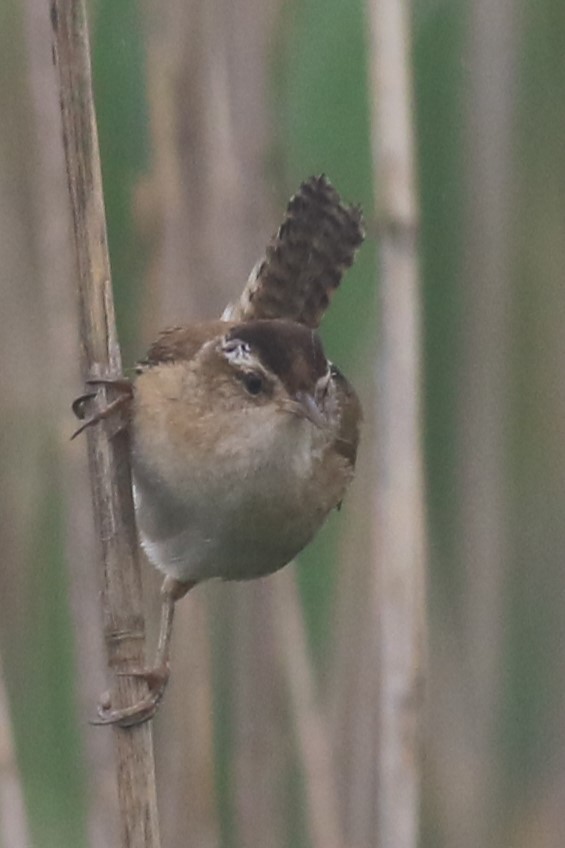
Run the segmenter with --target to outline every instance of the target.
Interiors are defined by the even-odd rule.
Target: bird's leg
[[[127,378],[118,378],[114,379],[106,378],[94,378],[86,381],[87,385],[96,386],[102,385],[111,387],[120,393],[116,399],[108,403],[104,408],[85,420],[81,426],[75,431],[71,437],[72,440],[89,427],[113,415],[128,404],[131,400],[133,396],[133,385]],[[96,392],[90,392],[77,397],[72,405],[72,410],[77,417],[82,420],[85,418],[84,404],[96,396]]]
[[[170,674],[170,650],[175,603],[195,586],[195,582],[182,582],[170,577],[166,577],[161,589],[162,600],[159,636],[154,666],[148,668],[117,673],[121,676],[131,676],[145,680],[149,688],[147,695],[137,703],[121,709],[113,709],[106,701],[98,706],[98,719],[91,723],[99,725],[116,724],[123,728],[141,724],[153,717],[164,694]]]

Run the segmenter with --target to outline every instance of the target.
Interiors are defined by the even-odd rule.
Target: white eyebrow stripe
[[[236,365],[242,365],[248,363],[252,358],[250,344],[239,339],[229,339],[225,338],[222,340],[221,347],[222,351],[230,363]]]
[[[228,362],[235,368],[247,371],[253,370],[259,372],[265,377],[269,377],[270,373],[248,343],[236,338],[237,339],[226,339],[222,340],[221,348]]]

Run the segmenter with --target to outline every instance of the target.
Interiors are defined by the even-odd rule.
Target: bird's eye
[[[264,384],[263,378],[255,372],[248,372],[243,375],[243,382],[246,389],[251,395],[256,396],[263,390]]]

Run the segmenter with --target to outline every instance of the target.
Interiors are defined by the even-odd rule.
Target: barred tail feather
[[[288,319],[312,328],[317,328],[344,273],[353,263],[356,252],[364,238],[363,218],[359,207],[346,205],[326,177],[323,175],[306,180],[289,202],[283,223],[267,248],[265,257],[255,266],[238,302],[227,307],[222,316],[224,320]]]

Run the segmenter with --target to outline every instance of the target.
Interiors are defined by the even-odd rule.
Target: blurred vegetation
[[[138,319],[140,302],[143,295],[143,277],[147,259],[147,248],[137,230],[132,212],[133,192],[141,176],[149,168],[149,138],[145,54],[142,10],[137,0],[121,0],[117,3],[101,0],[94,8],[92,31],[92,60],[100,149],[105,190],[105,199],[117,318],[124,361],[130,363],[135,359],[138,348]]]
[[[516,9],[518,32],[511,296],[510,428],[505,496],[508,502],[509,561],[504,565],[501,702],[493,757],[502,773],[491,845],[519,848],[558,848],[565,836],[565,680],[562,657],[565,633],[562,614],[565,489],[564,386],[563,376],[565,296],[563,282],[565,209],[563,139],[565,83],[565,7],[561,0],[524,0]],[[0,580],[0,634],[17,747],[36,848],[86,846],[87,779],[83,739],[85,715],[79,714],[72,677],[73,641],[64,558],[65,496],[57,467],[59,423],[50,437],[40,434],[47,371],[34,365],[41,360],[41,298],[30,282],[40,276],[34,201],[34,124],[29,87],[24,7],[7,0],[0,7],[0,111],[4,117],[0,134],[0,248],[3,265],[2,413],[4,428],[1,473],[3,519],[0,541],[7,563]],[[459,648],[463,637],[465,579],[459,564],[457,409],[467,387],[461,383],[462,280],[466,193],[465,105],[470,85],[465,57],[469,0],[416,0],[414,11],[414,80],[422,219],[421,240],[424,295],[425,436],[430,534],[430,594],[432,646],[444,638]],[[374,230],[364,15],[361,0],[298,0],[277,10],[268,65],[273,135],[263,166],[278,177],[272,206],[280,210],[301,179],[313,173],[327,172],[344,197],[363,204],[370,237],[322,329],[328,354],[370,392],[364,400],[370,420],[375,300]],[[146,295],[150,248],[136,224],[136,193],[153,162],[147,87],[147,5],[130,0],[100,0],[92,6],[93,63],[111,254],[120,335],[127,366],[142,351],[140,317]],[[342,532],[352,516],[345,506],[301,559],[298,573],[314,655],[328,677]],[[446,728],[430,717],[424,791],[424,846],[448,846],[456,825],[442,801],[447,786],[434,751]],[[236,847],[230,804],[230,688],[217,663],[215,670],[217,793],[222,809],[223,845]],[[296,763],[291,761],[285,777],[290,808],[288,845],[307,846]],[[450,717],[454,778],[466,772],[455,743],[465,717],[455,699]],[[463,650],[453,689],[474,679]],[[60,409],[56,418],[70,434],[73,421]],[[21,336],[28,332],[36,340],[21,354]],[[362,463],[370,462],[370,446],[366,444]],[[69,402],[80,387],[68,386]]]

